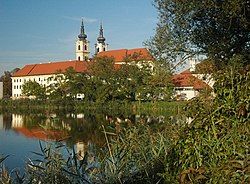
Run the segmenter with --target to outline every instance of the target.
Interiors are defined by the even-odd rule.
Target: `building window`
[[[80,55],[78,58],[78,61],[80,61]]]
[[[78,45],[78,50],[80,50],[80,45]]]
[[[97,53],[99,53],[99,48],[97,48]]]
[[[19,81],[21,82],[21,78]]]
[[[87,50],[87,45],[85,45],[85,50]]]
[[[40,81],[40,77],[38,80]]]
[[[105,51],[105,48],[103,48],[103,51]]]
[[[14,84],[14,89],[16,89],[16,86]]]
[[[24,82],[26,82],[26,79],[24,79]]]
[[[17,84],[16,89],[18,89],[18,85]]]
[[[15,78],[14,81],[15,82],[16,82]]]

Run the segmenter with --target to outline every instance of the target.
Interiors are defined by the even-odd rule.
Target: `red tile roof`
[[[131,50],[126,49],[114,50],[99,52],[97,55],[97,57],[113,57],[115,62],[120,62],[127,58],[132,57],[133,60],[153,60],[153,58],[152,56],[146,48],[138,48],[134,49],[129,49]]]
[[[86,62],[74,60],[75,61],[66,61],[54,62],[38,64],[34,64],[26,65],[21,69],[15,73],[14,72],[13,77],[25,76],[46,75],[58,73],[60,71],[65,73],[66,69],[71,67],[77,72],[86,72],[88,69],[88,62]],[[131,50],[126,49],[114,50],[106,51],[98,53],[97,57],[105,57],[103,56],[109,57],[113,57],[115,61],[116,62],[120,62],[129,57],[132,57],[132,59],[137,61],[140,60],[153,60],[152,56],[146,48],[137,48],[135,49],[129,49]],[[118,64],[119,63],[115,64],[115,69],[119,68]]]
[[[74,60],[76,61],[68,61],[54,62],[38,64],[33,64],[24,66],[24,67],[12,75],[14,76],[12,77],[27,76],[43,75],[50,74],[54,74],[58,72],[58,71],[65,72],[66,70],[67,69],[71,67],[77,72],[83,72],[87,71],[87,68],[88,62],[78,61]]]
[[[186,70],[184,71],[179,74],[174,75],[172,79],[173,82],[176,87],[192,87],[197,90],[205,89],[209,89],[210,87],[206,83],[194,76],[192,74],[189,70]]]

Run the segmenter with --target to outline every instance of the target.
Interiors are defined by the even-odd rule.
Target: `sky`
[[[103,22],[104,36],[109,46],[109,50],[114,49],[119,49],[123,48],[128,49],[142,47],[144,42],[154,35],[157,19],[157,13],[155,8],[152,4],[152,0],[0,0],[0,76],[6,70],[10,71],[16,67],[21,68],[26,64],[75,59],[75,42],[80,31],[81,19],[83,19],[86,33],[90,42],[91,55],[94,53],[94,45],[99,33],[100,22]]]

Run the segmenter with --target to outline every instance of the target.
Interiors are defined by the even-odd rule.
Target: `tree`
[[[5,71],[3,76],[1,76],[0,81],[4,82],[3,83],[3,95],[5,98],[9,98],[12,94],[12,85],[11,76],[11,72],[7,71]]]
[[[115,94],[115,92],[117,88],[117,83],[115,66],[113,58],[105,57],[96,57],[94,62],[89,65],[88,69],[88,73],[90,76],[88,82],[87,81],[88,86],[86,89],[84,94],[86,94],[88,99],[91,98],[91,100],[99,103],[103,103],[106,101],[114,100]]]
[[[28,97],[34,97],[39,100],[43,100],[46,99],[46,88],[43,86],[39,84],[35,81],[28,81],[24,83],[22,87],[22,94]]]
[[[8,98],[12,96],[12,82],[11,78],[12,74],[18,71],[19,70],[21,69],[18,68],[16,68],[11,71],[6,71],[3,73],[5,74],[0,77],[0,81],[3,82],[3,94],[4,98]]]
[[[227,1],[217,0],[187,0],[155,0],[154,4],[158,11],[159,17],[159,22],[156,29],[156,34],[151,40],[147,42],[153,54],[160,59],[162,59],[170,63],[171,67],[175,67],[178,63],[182,63],[186,59],[193,56],[202,54],[213,60],[218,68],[222,68],[224,66],[229,64],[230,59],[236,55],[241,55],[243,59],[240,64],[244,65],[249,64],[250,42],[250,20],[249,16],[250,12],[250,1],[246,0],[231,0]]]

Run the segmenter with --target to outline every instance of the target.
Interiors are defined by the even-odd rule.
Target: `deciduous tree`
[[[181,63],[186,59],[195,55],[203,54],[214,61],[218,69],[221,68],[229,63],[230,59],[236,55],[241,55],[242,57],[240,64],[245,65],[249,63],[250,43],[250,0],[230,0],[226,1],[218,0],[155,0],[154,4],[158,11],[159,19],[156,30],[156,34],[148,43],[152,52],[157,58],[165,60],[173,67]]]

